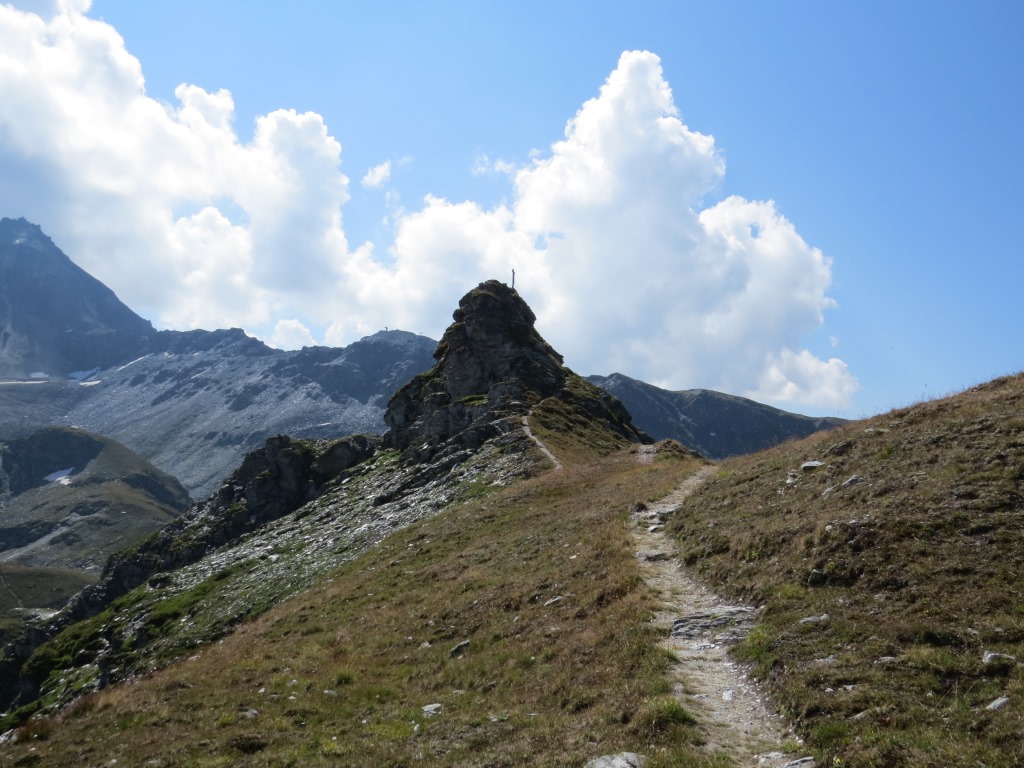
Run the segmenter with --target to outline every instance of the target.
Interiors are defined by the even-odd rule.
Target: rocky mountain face
[[[669,391],[616,373],[609,376],[589,376],[587,380],[618,397],[633,417],[635,424],[656,439],[672,438],[710,458],[717,459],[757,452],[792,439],[797,439],[844,424],[847,420],[831,417],[810,417],[784,411],[748,399],[703,389]]]
[[[72,263],[37,226],[22,220],[0,219],[0,393],[6,406],[0,412],[0,439],[21,438],[49,425],[74,425],[114,438],[182,481],[194,498],[208,497],[246,454],[274,434],[321,437],[385,430],[383,417],[389,396],[417,373],[431,367],[435,341],[403,331],[382,331],[343,348],[312,347],[296,351],[275,350],[237,330],[157,331],[120,302],[111,291]]]
[[[181,480],[195,498],[204,498],[214,491],[247,452],[263,444],[268,437],[281,434],[310,438],[383,431],[383,416],[389,394],[432,363],[433,340],[400,331],[381,332],[343,348],[309,348],[292,352],[275,350],[235,329],[218,331],[162,332],[153,339],[153,351],[116,367],[98,371],[84,383],[85,395],[65,411],[60,420],[113,436]]]
[[[61,567],[100,574],[108,556],[170,522],[188,507],[191,499],[179,482],[109,438],[72,428],[47,428],[25,438],[0,443],[0,562],[40,567]]]
[[[5,219],[0,219],[0,378],[28,378],[39,372],[61,376],[95,367],[105,367],[145,349],[147,340],[157,332],[152,326],[121,303],[111,290],[72,263],[37,226],[22,219]]]
[[[482,284],[465,296],[435,353],[438,364],[394,395],[386,413],[391,429],[383,438],[356,435],[332,441],[274,437],[248,456],[211,497],[144,542],[111,558],[99,582],[81,592],[47,629],[42,627],[7,649],[0,707],[30,704],[22,713],[59,705],[82,693],[163,665],[191,649],[223,635],[244,618],[260,612],[304,588],[396,530],[460,500],[506,484],[546,464],[522,426],[534,407],[566,413],[607,428],[607,442],[618,447],[642,438],[618,402],[561,366],[561,358],[533,329],[533,314],[513,289],[494,281]]]

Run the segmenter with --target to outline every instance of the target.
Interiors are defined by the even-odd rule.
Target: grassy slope
[[[61,607],[73,594],[96,580],[93,575],[67,569],[43,568],[33,568],[12,564],[1,564],[0,569],[0,643],[7,642],[15,638],[24,626],[25,609],[44,609],[55,610]]]
[[[18,467],[17,477],[23,484],[34,485],[3,501],[3,528],[25,526],[56,530],[56,535],[37,546],[11,545],[4,555],[7,560],[26,566],[57,569],[66,568],[99,575],[109,555],[136,543],[178,516],[191,503],[186,491],[176,480],[113,439],[70,427],[49,427],[8,445],[15,455],[6,468]],[[77,469],[66,484],[42,482],[44,474],[66,468]]]
[[[1019,662],[995,656],[985,663],[985,652],[1024,657],[1024,376],[1000,379],[949,399],[920,404],[761,453],[724,462],[716,478],[681,507],[674,524],[684,555],[718,590],[766,605],[764,623],[739,650],[765,679],[783,710],[796,720],[829,765],[884,766],[1014,766],[1024,763],[1024,670]],[[819,586],[807,586],[812,568],[824,573]],[[825,462],[817,469],[799,470],[809,459]],[[1001,709],[986,708],[1003,695],[1010,699]],[[826,621],[799,623],[801,619],[828,613]],[[797,470],[797,481],[787,483],[788,471]],[[842,485],[855,474],[863,481]]]
[[[682,451],[643,467],[625,448],[595,462],[592,449],[562,441],[567,453],[590,461],[486,493],[400,531],[326,581],[182,663],[136,682],[87,696],[57,721],[34,721],[2,757],[45,765],[88,765],[145,758],[163,766],[324,765],[582,765],[586,758],[630,748],[655,755],[654,765],[716,765],[725,761],[699,753],[700,731],[680,707],[664,705],[666,657],[648,623],[652,600],[640,582],[624,519],[633,504],[662,496],[700,463]],[[423,706],[441,704],[437,717],[424,716]]]

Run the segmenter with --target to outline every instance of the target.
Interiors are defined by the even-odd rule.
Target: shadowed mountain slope
[[[106,367],[145,348],[147,339],[157,333],[152,326],[121,303],[110,289],[72,263],[37,226],[22,219],[13,220],[0,218],[0,378],[27,378],[37,372],[62,376],[96,367]]]
[[[744,398],[704,389],[668,391],[618,373],[608,376],[589,376],[588,380],[617,397],[628,409],[636,425],[656,439],[674,439],[712,459],[757,452],[794,438],[798,439],[843,424],[846,420],[833,417],[810,417],[784,411]]]
[[[46,428],[25,438],[0,443],[0,643],[18,635],[25,623],[62,607],[73,594],[98,578],[109,556],[167,525],[189,506],[191,500],[179,482],[115,441],[77,428]]]
[[[49,428],[22,439],[0,443],[0,562],[42,567],[64,567],[99,574],[108,556],[170,522],[191,503],[185,489],[172,477],[160,471],[112,439],[74,428]]]

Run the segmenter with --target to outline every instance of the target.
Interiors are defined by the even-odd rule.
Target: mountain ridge
[[[468,388],[439,344],[439,365],[398,395],[394,424],[408,428],[361,458],[342,442],[276,439],[175,528],[116,559],[138,582],[83,609],[84,620],[4,658],[6,723],[26,723],[0,746],[3,755],[42,766],[146,758],[166,764],[272,764],[575,765],[639,754],[649,767],[735,764],[728,753],[705,750],[707,727],[699,700],[674,689],[669,673],[680,660],[662,650],[652,616],[664,609],[640,579],[638,559],[675,561],[716,591],[755,606],[750,632],[729,642],[805,739],[800,765],[1011,766],[1019,762],[1024,643],[1019,607],[1024,469],[1024,376],[1008,377],[941,401],[923,403],[714,465],[671,441],[651,447],[630,440],[614,400],[572,372],[542,365],[533,386],[508,386],[497,371]],[[677,548],[637,553],[628,526],[638,522],[672,535]],[[694,478],[707,479],[669,509],[648,506]],[[523,429],[523,418],[560,461],[556,470]],[[165,570],[150,555],[191,558],[185,567]],[[208,536],[218,527],[236,530],[223,543]]]
[[[800,439],[819,431],[831,429],[848,421],[837,417],[810,417],[781,410],[746,398],[701,388],[676,391],[662,389],[619,373],[606,376],[592,375],[587,379],[618,397],[628,409],[637,425],[657,439],[674,439],[713,459],[757,452],[790,439]]]
[[[309,347],[294,351],[276,350],[236,329],[179,331],[157,330],[121,303],[106,287],[83,272],[35,225],[21,219],[1,219],[0,224],[0,262],[9,278],[15,265],[30,266],[32,254],[46,260],[57,277],[37,283],[30,293],[13,291],[7,278],[0,280],[0,307],[34,318],[35,306],[60,305],[60,324],[42,327],[43,318],[26,324],[0,312],[0,392],[7,406],[0,411],[0,438],[18,438],[51,424],[76,425],[114,438],[183,482],[194,499],[207,498],[248,453],[276,433],[309,438],[384,432],[387,399],[418,374],[431,370],[436,341],[402,331],[380,331],[342,348]],[[656,408],[649,408],[651,397],[634,397],[637,386],[615,388],[616,376],[595,378],[637,411],[637,423],[652,435],[672,437],[711,456],[721,455],[702,432],[686,425],[703,421],[680,404],[669,404],[659,395]],[[717,433],[742,430],[745,418],[756,419],[765,407],[747,400],[728,417],[739,425],[717,425]],[[73,335],[77,357],[71,360],[54,339],[64,343]],[[768,433],[772,439],[787,439],[795,435],[776,425]],[[734,446],[763,444],[732,440]],[[796,415],[792,424],[806,424]],[[465,392],[463,398],[485,394]]]

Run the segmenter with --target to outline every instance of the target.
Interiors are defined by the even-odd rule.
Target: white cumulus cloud
[[[439,336],[462,294],[483,278],[512,279],[538,315],[540,330],[580,373],[622,372],[669,388],[708,387],[798,406],[843,407],[857,383],[841,359],[819,360],[802,345],[833,307],[829,258],[805,242],[772,202],[731,197],[714,203],[726,167],[713,138],[685,125],[654,53],[626,52],[597,94],[568,121],[563,137],[522,167],[481,159],[478,167],[507,175],[512,186],[507,203],[491,207],[428,196],[419,208],[394,210],[394,241],[349,246],[341,213],[350,196],[340,145],[318,114],[279,110],[258,118],[251,141],[239,139],[231,93],[181,84],[171,105],[147,97],[142,67],[113,27],[87,16],[88,0],[0,6],[0,207],[4,215],[22,215],[40,224],[77,263],[113,288],[135,310],[167,328],[239,326],[280,346],[344,344],[386,326]],[[390,180],[390,161],[369,170],[361,183],[377,188]]]
[[[390,179],[391,173],[391,161],[389,160],[373,167],[366,173],[361,182],[365,186],[371,188],[379,188]]]
[[[394,248],[396,266],[382,279],[401,295],[427,284],[449,297],[467,276],[507,276],[515,267],[518,287],[537,312],[543,332],[576,369],[586,372],[619,371],[670,388],[709,387],[795,405],[839,408],[847,404],[858,383],[840,360],[821,361],[800,346],[801,339],[820,326],[834,303],[826,293],[832,279],[829,259],[805,242],[772,202],[753,202],[734,196],[703,208],[724,178],[725,166],[712,137],[689,129],[682,121],[656,55],[645,52],[627,52],[595,98],[585,103],[567,125],[564,138],[515,174],[515,201],[489,210],[432,198],[423,209],[400,221]]]
[[[300,321],[293,319],[283,319],[277,321],[272,336],[267,342],[272,346],[282,349],[293,350],[308,346],[315,346],[316,342],[311,332]]]

